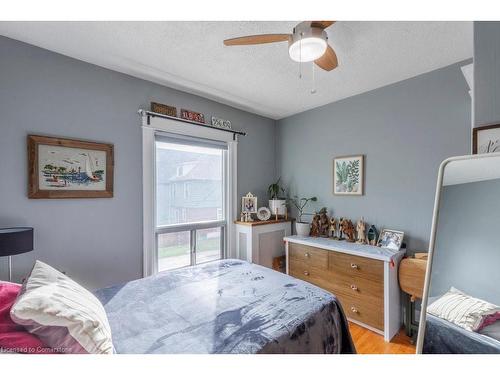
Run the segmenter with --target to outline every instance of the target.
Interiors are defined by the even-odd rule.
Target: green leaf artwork
[[[361,168],[360,158],[357,157],[350,160],[348,159],[340,159],[335,161],[335,173],[336,177],[335,182],[335,193],[358,193],[360,188]]]

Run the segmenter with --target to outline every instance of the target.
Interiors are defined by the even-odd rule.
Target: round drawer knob
[[[359,311],[353,306],[352,305],[351,310],[353,313],[357,313]]]
[[[353,283],[350,287],[353,291],[357,291],[358,289],[359,288],[355,285]]]
[[[359,266],[355,263],[351,263],[351,268],[355,269],[359,269]]]
[[[310,254],[309,253],[305,253],[305,257],[308,258],[310,257]]]
[[[305,276],[309,276],[309,272],[308,271],[304,271],[303,273]]]

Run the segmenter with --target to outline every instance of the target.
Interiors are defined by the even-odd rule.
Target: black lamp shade
[[[33,236],[34,230],[30,227],[16,227],[14,228],[0,228],[0,257],[14,255],[29,252],[33,250]]]

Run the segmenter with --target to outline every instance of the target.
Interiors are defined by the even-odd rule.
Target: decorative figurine
[[[322,237],[328,237],[329,224],[329,220],[326,207],[323,207],[319,212],[319,236]]]
[[[310,236],[316,237],[319,236],[320,217],[321,216],[317,213],[316,213],[313,218],[312,220],[310,232]]]
[[[343,223],[345,219],[342,217],[340,217],[339,220],[338,232],[339,234],[337,239],[341,241],[344,240],[343,235],[344,235],[343,230]]]
[[[362,218],[359,220],[358,220],[356,228],[357,236],[357,240],[356,242],[360,244],[365,244],[366,242],[365,228],[366,226],[364,221],[364,217],[360,217]]]
[[[246,213],[242,212],[240,214],[240,220],[241,222],[245,222],[245,214]]]
[[[376,246],[378,236],[378,232],[375,226],[373,225],[371,225],[367,233],[367,237],[368,243],[369,245]]]
[[[335,239],[339,238],[336,236],[337,224],[336,219],[333,217],[330,218],[329,236],[334,239]]]
[[[347,239],[345,239],[349,242],[354,242],[355,240],[355,233],[354,226],[351,220],[344,219],[342,222],[342,229],[343,233],[347,236]]]

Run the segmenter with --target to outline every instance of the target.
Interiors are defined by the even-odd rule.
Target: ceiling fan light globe
[[[289,45],[289,55],[291,59],[297,62],[308,62],[313,61],[321,57],[325,52],[327,47],[327,43],[324,39],[317,37],[309,37],[297,40]]]

